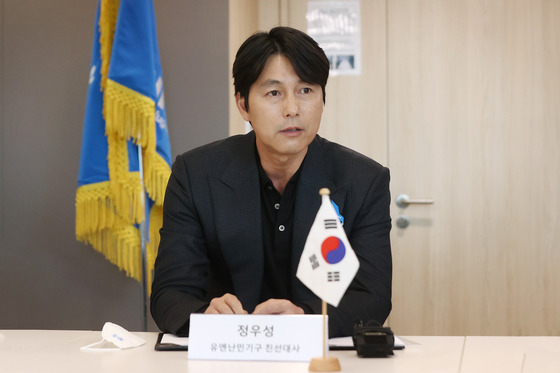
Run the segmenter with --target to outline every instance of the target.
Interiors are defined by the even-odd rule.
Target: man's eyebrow
[[[267,87],[279,85],[283,84],[281,82],[281,81],[274,79],[269,79],[265,81],[261,84],[261,87]]]
[[[282,81],[274,79],[269,79],[260,84],[261,87],[268,87],[280,85],[283,85]],[[298,84],[313,84],[302,80],[299,80]]]

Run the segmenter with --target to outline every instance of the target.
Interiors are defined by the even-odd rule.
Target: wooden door
[[[394,227],[392,234],[394,261],[393,311],[389,323],[399,334],[470,335],[560,335],[560,138],[560,2],[553,0],[434,1],[392,0],[388,3],[388,119],[389,163],[392,173],[392,191],[395,197],[401,193],[414,197],[434,199],[434,205],[411,205],[402,209],[393,204],[392,215],[395,222],[399,216],[409,217],[410,225],[406,228]]]
[[[560,0],[362,0],[362,76],[331,77],[327,86],[327,101],[320,133],[326,137],[360,151],[391,168],[393,200],[400,194],[435,200],[433,205],[392,206],[393,227],[392,238],[394,264],[393,285],[393,309],[388,323],[399,335],[560,335],[560,97]],[[298,0],[243,0],[248,10],[236,12],[231,22],[242,22],[249,13],[255,30],[282,24],[306,30],[307,2]],[[231,119],[232,134],[240,132],[244,125],[235,122],[238,116],[235,112]],[[411,223],[407,228],[397,228],[396,220],[405,215]],[[241,6],[237,0],[230,4],[230,13]],[[248,36],[233,32],[241,40]],[[239,40],[231,44],[236,51]]]

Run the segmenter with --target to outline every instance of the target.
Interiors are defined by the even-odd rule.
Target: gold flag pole
[[[327,345],[328,347],[327,338],[327,304],[323,299],[322,302],[323,328],[323,356],[319,358],[313,358],[310,362],[309,371],[316,372],[334,372],[341,371],[341,367],[337,357],[333,357],[327,356]]]
[[[337,357],[333,357],[327,356],[328,354],[327,311],[327,302],[324,300],[322,300],[323,331],[323,356],[319,358],[313,358],[310,362],[308,370],[312,372],[336,372],[341,371],[341,367]],[[330,190],[327,188],[322,188],[319,192],[320,195],[330,195]]]
[[[327,358],[327,336],[326,338],[327,331],[326,333],[327,327],[327,304],[323,299],[322,301],[322,306],[323,326],[323,358]]]
[[[143,310],[143,331],[148,332],[148,306],[149,302],[147,276],[147,245],[146,234],[147,224],[145,200],[145,192],[144,175],[143,164],[142,147],[139,143],[138,148],[139,171],[142,188],[141,204],[143,213],[143,218],[139,226],[140,233],[141,255],[140,254],[141,265]],[[140,133],[137,137],[140,138]]]

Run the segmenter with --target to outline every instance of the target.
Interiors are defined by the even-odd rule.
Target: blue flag
[[[142,262],[139,224],[144,220],[149,227],[147,251],[147,272],[149,284],[159,241],[159,230],[161,226],[163,197],[170,173],[171,156],[163,91],[163,79],[156,33],[155,16],[152,0],[100,0],[97,8],[87,102],[86,106],[76,201],[76,239],[91,245],[129,275],[140,281]]]

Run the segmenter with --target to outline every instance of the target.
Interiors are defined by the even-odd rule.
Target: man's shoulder
[[[343,145],[318,137],[314,142],[312,159],[314,160],[312,166],[308,167],[310,177],[317,178],[322,182],[330,182],[334,190],[345,191],[351,195],[353,201],[363,201],[364,195],[374,188],[383,193],[387,190],[390,177],[389,169],[378,162],[367,156]]]
[[[197,147],[187,151],[178,156],[177,159],[183,161],[181,162],[204,164],[221,160],[228,160],[237,153],[251,151],[251,144],[254,144],[254,136],[251,134],[247,134],[243,135],[235,135],[208,143]]]
[[[317,135],[314,142],[315,144],[316,151],[320,152],[323,158],[331,168],[336,168],[341,170],[341,171],[349,169],[373,169],[380,170],[386,167],[373,159],[355,150]]]

